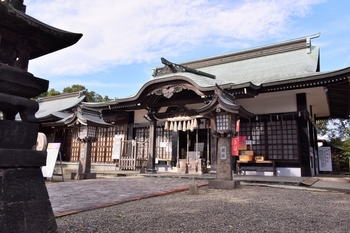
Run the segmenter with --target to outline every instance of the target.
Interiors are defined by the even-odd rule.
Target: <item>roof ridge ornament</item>
[[[307,46],[306,50],[309,55],[311,52],[311,39],[317,38],[319,37],[321,33],[319,33],[306,37],[306,46]]]
[[[194,69],[181,65],[174,63],[171,62],[162,57],[161,60],[161,62],[165,65],[169,67],[172,73],[177,73],[179,69],[180,72],[187,72],[199,75],[208,77],[214,79],[216,79],[216,76],[211,74]]]

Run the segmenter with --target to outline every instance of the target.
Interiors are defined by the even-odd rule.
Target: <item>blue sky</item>
[[[176,63],[222,54],[321,33],[320,37],[312,40],[312,44],[320,47],[321,59],[321,71],[340,69],[350,66],[350,1],[346,0],[194,0],[165,1],[161,0],[130,0],[126,1],[116,0],[25,0],[24,3],[27,7],[27,14],[49,25],[68,31],[83,33],[83,37],[77,44],[60,51],[30,61],[28,71],[39,77],[50,81],[50,87],[60,91],[65,87],[75,84],[83,85],[89,90],[110,98],[122,98],[135,95],[144,83],[151,79],[151,68],[162,66],[160,59],[162,57]]]

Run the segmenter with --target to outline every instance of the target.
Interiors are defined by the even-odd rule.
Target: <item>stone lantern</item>
[[[217,179],[222,180],[232,180],[232,161],[231,148],[232,144],[231,142],[231,138],[236,136],[237,134],[235,129],[236,125],[236,119],[238,116],[237,114],[229,112],[223,110],[218,106],[214,115],[215,119],[215,123],[213,131],[213,135],[217,140]]]
[[[42,173],[41,167],[46,165],[46,151],[37,151],[35,146],[39,128],[35,115],[39,107],[37,102],[30,99],[48,90],[48,81],[37,77],[27,72],[29,60],[48,54],[72,45],[80,39],[82,35],[60,30],[45,24],[25,14],[26,7],[21,0],[0,0],[0,111],[2,115],[0,121],[0,230],[7,232],[56,232],[57,227]],[[18,114],[22,121],[14,120]]]
[[[211,127],[213,139],[217,140],[216,163],[217,161],[216,172],[216,179],[209,181],[208,188],[219,189],[232,189],[238,187],[239,181],[234,182],[232,172],[232,142],[231,144],[232,138],[238,135],[236,131],[236,123],[240,116],[241,117],[249,118],[254,114],[252,114],[236,103],[234,96],[216,85],[217,87],[213,99],[206,105],[196,110],[200,114],[210,117],[215,122]]]
[[[78,171],[71,174],[71,178],[77,180],[88,179],[92,179],[96,178],[96,174],[91,172],[91,150],[93,142],[97,141],[98,137],[98,131],[99,127],[110,127],[112,124],[106,123],[103,119],[102,114],[100,110],[93,109],[79,105],[72,115],[66,118],[56,122],[50,123],[50,126],[62,125],[62,123],[76,130],[77,134],[77,139],[80,143],[80,151]]]
[[[74,179],[78,180],[85,179],[92,179],[96,178],[96,174],[95,173],[91,173],[91,153],[92,143],[96,141],[97,141],[97,133],[98,127],[94,126],[79,124],[77,141],[78,140],[80,143],[80,156],[79,163],[78,172],[74,177]]]

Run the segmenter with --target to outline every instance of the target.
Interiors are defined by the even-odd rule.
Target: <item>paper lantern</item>
[[[177,130],[180,131],[182,130],[182,125],[181,121],[179,121]]]
[[[194,127],[194,129],[198,128],[198,124],[197,119],[194,119],[193,129]]]
[[[178,128],[176,120],[174,123],[174,132],[177,132]]]

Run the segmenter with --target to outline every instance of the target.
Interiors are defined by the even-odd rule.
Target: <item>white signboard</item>
[[[53,176],[53,172],[55,167],[55,165],[59,151],[61,143],[48,143],[47,151],[46,166],[43,166],[42,168],[42,172],[44,177],[50,178]]]
[[[158,145],[162,148],[165,148],[165,151],[168,152],[172,152],[172,143],[170,142],[160,142],[160,145]]]
[[[220,159],[226,159],[226,147],[225,146],[221,146],[220,149]]]
[[[122,134],[118,134],[120,135],[115,135],[114,138],[112,152],[112,159],[120,159],[120,157],[122,146],[122,142],[124,139],[124,135]]]
[[[318,148],[319,152],[319,170],[322,171],[332,171],[332,165],[331,148],[329,147],[320,147]]]

